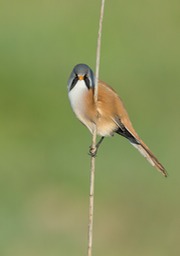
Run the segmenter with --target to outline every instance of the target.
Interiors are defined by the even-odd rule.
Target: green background
[[[67,95],[67,80],[74,65],[83,62],[95,69],[95,61],[100,1],[64,1],[60,0],[42,1],[2,0],[0,4],[0,256],[47,256],[51,255],[74,256],[86,255],[90,158],[87,153],[92,140],[88,130],[77,121],[71,110]],[[159,256],[180,255],[180,182],[179,159],[180,103],[179,99],[180,93],[180,29],[179,0],[123,1],[106,1],[102,40],[100,78],[110,84],[119,94],[125,103],[135,128],[140,135],[168,170],[170,176],[166,179],[154,169],[149,164],[125,139],[117,135],[112,138],[107,138],[99,152],[96,161],[94,234],[93,255],[104,256],[140,256]]]

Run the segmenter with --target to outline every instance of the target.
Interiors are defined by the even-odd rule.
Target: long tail
[[[140,144],[138,144],[130,142],[134,147],[138,149],[138,150],[149,162],[152,166],[153,166],[159,171],[166,177],[167,177],[167,173],[165,169],[155,156],[153,154],[143,141],[141,139]]]
[[[117,131],[116,129],[116,133],[117,133],[126,138],[127,138],[132,145],[139,150],[139,151],[149,162],[152,166],[153,166],[159,171],[166,177],[167,177],[167,173],[165,169],[162,165],[150,150],[146,145],[139,137],[135,131],[131,124],[130,125],[129,129],[122,124],[119,119],[118,124],[116,121],[116,123],[119,127]]]

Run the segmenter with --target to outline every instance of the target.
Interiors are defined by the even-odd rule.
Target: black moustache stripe
[[[70,90],[72,90],[76,84],[78,80],[78,79],[77,75],[73,80],[70,87]]]
[[[89,91],[90,87],[90,81],[88,77],[86,76],[85,75],[84,80],[86,85]]]

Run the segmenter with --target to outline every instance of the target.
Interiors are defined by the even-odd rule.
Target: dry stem
[[[95,169],[95,156],[91,156],[90,178],[90,186],[89,205],[89,213],[88,232],[88,256],[92,256],[92,252],[93,232],[93,224],[94,204],[94,189]],[[104,13],[104,8],[105,0],[102,0],[101,2],[101,6],[99,23],[99,27],[97,43],[96,62],[95,82],[94,101],[96,105],[98,94],[98,84],[99,76],[100,56],[101,42],[102,28],[102,24]],[[96,124],[94,127],[94,131],[92,137],[92,152],[96,150],[96,132],[97,134],[96,128]]]

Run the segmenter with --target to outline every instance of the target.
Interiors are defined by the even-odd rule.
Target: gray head
[[[68,91],[72,90],[74,86],[75,86],[79,79],[80,80],[84,80],[85,83],[87,87],[87,89],[93,88],[95,85],[94,76],[93,72],[88,65],[84,64],[77,64],[73,69],[70,75],[68,82]]]

